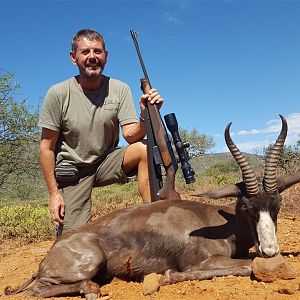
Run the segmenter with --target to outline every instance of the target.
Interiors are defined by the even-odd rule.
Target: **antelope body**
[[[7,286],[5,293],[9,295],[21,292],[34,280],[34,285],[24,292],[28,295],[46,297],[82,293],[89,299],[96,299],[100,292],[98,284],[116,277],[126,280],[142,281],[145,275],[154,272],[163,274],[161,285],[188,280],[196,280],[209,279],[215,276],[238,275],[248,277],[251,273],[251,260],[247,258],[250,247],[255,246],[258,254],[267,257],[275,256],[279,251],[276,236],[276,223],[281,201],[281,191],[300,181],[300,173],[276,178],[276,166],[287,132],[287,123],[282,116],[282,129],[275,144],[266,158],[265,174],[263,180],[259,181],[251,167],[232,141],[229,134],[230,123],[225,130],[225,140],[230,150],[240,167],[243,175],[243,181],[227,188],[210,191],[200,195],[215,198],[237,196],[236,204],[222,206],[182,200],[164,200],[141,206],[128,208],[116,211],[77,229],[67,232],[58,238],[40,265],[37,274],[19,288],[13,289]]]

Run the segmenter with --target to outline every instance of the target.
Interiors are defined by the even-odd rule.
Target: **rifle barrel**
[[[150,86],[150,90],[151,89],[151,85],[150,82],[146,69],[139,47],[137,39],[138,33],[135,31],[134,30],[130,30],[131,36],[133,40],[138,56],[140,62],[144,75],[144,77],[148,82]]]

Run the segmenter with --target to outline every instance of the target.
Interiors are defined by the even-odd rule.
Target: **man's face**
[[[80,38],[77,42],[77,47],[76,52],[70,52],[72,63],[78,66],[81,76],[88,78],[92,78],[99,77],[102,73],[104,69],[107,59],[107,55],[108,55],[107,51],[103,49],[103,45],[101,41],[97,40],[90,40],[86,38]]]

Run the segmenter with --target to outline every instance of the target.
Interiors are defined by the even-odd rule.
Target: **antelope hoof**
[[[90,300],[94,300],[98,299],[101,295],[100,289],[98,284],[93,282],[89,280],[85,280],[81,282],[81,286],[80,293],[82,293],[84,294],[86,299]]]
[[[160,286],[172,284],[172,281],[170,273],[171,273],[171,269],[167,269],[169,270],[166,270],[163,276],[161,277],[160,282]]]
[[[85,298],[88,300],[95,300],[99,299],[100,294],[98,293],[88,293],[90,294],[85,294]],[[101,296],[100,299],[103,299]]]

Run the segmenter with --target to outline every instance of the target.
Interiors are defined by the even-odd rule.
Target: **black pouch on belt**
[[[55,176],[57,181],[60,182],[74,182],[78,181],[79,177],[79,172],[76,166],[74,166],[68,163],[61,163],[61,164],[55,167]]]

